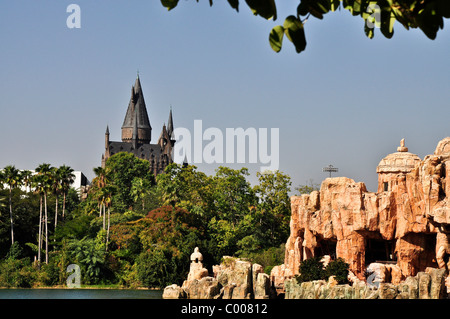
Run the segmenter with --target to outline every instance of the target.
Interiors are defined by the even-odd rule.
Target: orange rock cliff
[[[439,142],[434,153],[421,160],[417,155],[410,153],[403,139],[396,152],[388,155],[381,160],[377,168],[378,178],[378,189],[376,193],[367,191],[365,184],[345,177],[327,178],[322,182],[320,190],[304,195],[291,197],[291,207],[290,236],[287,241],[284,264],[273,268],[271,277],[275,286],[282,284],[283,280],[299,273],[299,266],[301,261],[311,257],[328,255],[334,258],[343,258],[350,266],[351,272],[362,280],[366,279],[364,273],[369,264],[376,262],[387,265],[391,271],[391,283],[397,283],[424,270],[428,267],[445,268],[448,274],[450,249],[448,244],[450,233],[450,136]]]

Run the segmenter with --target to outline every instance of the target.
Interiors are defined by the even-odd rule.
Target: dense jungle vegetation
[[[153,287],[160,288],[173,283],[182,284],[189,270],[189,258],[195,247],[199,247],[204,257],[204,264],[211,270],[212,265],[220,263],[222,256],[227,255],[244,258],[262,264],[268,273],[274,265],[283,263],[285,242],[289,234],[290,204],[289,195],[291,182],[289,176],[279,172],[257,173],[258,183],[253,187],[247,180],[249,173],[246,167],[238,170],[220,166],[212,177],[197,170],[196,166],[171,164],[156,178],[150,173],[149,162],[127,153],[119,153],[108,159],[105,168],[94,168],[96,175],[87,193],[82,195],[69,186],[73,181],[73,170],[65,165],[57,168],[45,163],[36,168],[36,173],[20,171],[10,164],[1,171],[0,212],[0,287],[15,287],[65,286],[68,275],[67,266],[74,263],[81,268],[81,285],[108,285],[133,288],[140,287]]]

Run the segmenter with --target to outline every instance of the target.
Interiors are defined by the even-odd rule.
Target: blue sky
[[[32,169],[44,162],[57,166],[66,164],[84,172],[91,180],[93,167],[99,166],[104,146],[104,130],[109,124],[112,140],[120,140],[120,130],[128,102],[131,87],[139,70],[155,142],[172,106],[175,126],[193,128],[194,119],[201,119],[204,127],[280,128],[280,170],[291,175],[293,187],[312,179],[319,184],[327,175],[322,172],[322,167],[332,164],[340,169],[336,176],[346,176],[365,183],[372,192],[376,189],[376,166],[383,157],[395,151],[401,138],[406,138],[406,147],[421,158],[433,152],[439,140],[449,135],[450,101],[449,61],[450,35],[447,24],[434,41],[427,39],[420,30],[407,31],[396,23],[394,38],[386,39],[377,31],[374,39],[365,38],[362,19],[352,17],[348,11],[327,14],[323,20],[309,19],[305,26],[308,44],[305,52],[298,55],[288,41],[278,55],[268,45],[268,35],[272,27],[282,23],[286,16],[295,12],[297,1],[279,1],[278,21],[267,21],[253,15],[243,2],[238,14],[224,1],[218,1],[210,8],[207,1],[180,1],[178,7],[169,12],[157,1],[23,0],[0,2],[0,113],[1,119],[0,168],[12,163],[21,169]],[[70,29],[66,27],[67,5],[77,3],[81,9],[81,29]],[[212,174],[217,165],[200,164],[198,169]],[[260,165],[248,165],[253,178]]]

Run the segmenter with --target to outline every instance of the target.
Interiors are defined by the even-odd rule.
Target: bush
[[[16,259],[5,259],[0,265],[0,286],[8,288],[30,288],[34,286],[37,276],[37,271],[30,263],[29,259],[14,260]]]
[[[297,275],[296,278],[299,283],[308,281],[321,280],[327,280],[331,276],[335,276],[335,278],[339,284],[343,284],[348,283],[349,264],[344,261],[344,259],[340,258],[329,262],[326,268],[323,267],[322,257],[314,257],[309,259],[302,261],[300,265],[300,275]]]
[[[181,285],[186,278],[189,271],[189,264],[185,262],[190,257],[181,255],[177,257],[171,249],[167,247],[155,247],[152,249],[144,252],[140,254],[136,261],[136,270],[138,279],[144,287],[153,288],[163,288],[168,285],[176,283],[176,284]]]
[[[274,266],[279,265],[284,263],[285,247],[286,245],[282,244],[278,247],[271,247],[261,251],[244,254],[240,254],[239,257],[247,259],[262,266],[263,266],[265,273],[270,275],[270,272]]]
[[[330,277],[331,276],[335,276],[335,278],[338,282],[340,284],[344,284],[348,283],[349,264],[345,262],[343,258],[339,258],[335,260],[334,260],[329,263],[325,269],[326,278]]]
[[[296,278],[299,283],[304,282],[324,279],[326,278],[325,269],[324,271],[323,263],[321,260],[322,257],[314,257],[305,260],[301,262],[299,272],[300,270],[300,275],[297,275]]]

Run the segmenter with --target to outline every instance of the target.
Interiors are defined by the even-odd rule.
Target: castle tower
[[[149,161],[151,171],[155,176],[163,172],[166,167],[173,162],[172,152],[175,142],[173,132],[174,128],[173,125],[172,110],[170,110],[169,117],[168,128],[164,125],[158,140],[155,144],[151,144],[151,133],[152,129],[149,119],[139,77],[138,75],[134,85],[132,86],[131,95],[126,114],[122,127],[122,141],[111,141],[108,126],[105,134],[105,151],[102,157],[102,167],[106,167],[106,161],[115,154],[122,152],[130,153],[141,159]]]
[[[138,75],[136,79],[135,84],[131,90],[131,95],[128,107],[124,121],[122,127],[122,141],[125,142],[133,143],[133,135],[137,127],[137,144],[149,144],[151,140],[151,132],[152,128],[150,124],[140,80]]]

